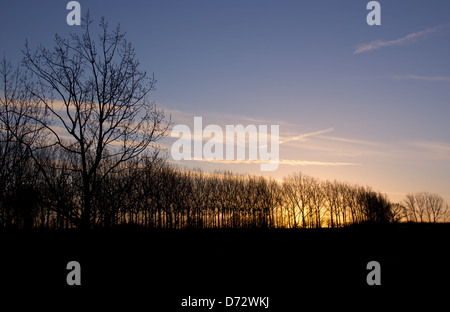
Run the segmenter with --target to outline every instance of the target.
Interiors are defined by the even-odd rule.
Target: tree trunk
[[[91,229],[91,225],[90,218],[91,214],[92,196],[91,192],[89,189],[89,183],[86,183],[84,189],[84,195],[83,193],[84,198],[83,209],[81,217],[81,221],[80,226],[81,230],[85,230],[87,231]]]

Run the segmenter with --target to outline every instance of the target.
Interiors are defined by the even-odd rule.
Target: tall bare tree
[[[50,49],[40,46],[33,53],[27,43],[24,52],[23,64],[32,74],[35,84],[29,86],[28,91],[37,98],[42,108],[50,114],[51,122],[35,119],[45,129],[50,144],[58,146],[61,150],[70,155],[72,173],[79,175],[79,186],[82,202],[79,215],[79,227],[90,228],[93,221],[93,197],[102,181],[110,174],[120,169],[120,164],[139,157],[150,157],[155,159],[159,150],[154,143],[166,133],[170,123],[165,121],[163,111],[156,108],[155,103],[148,100],[148,93],[154,89],[155,79],[148,76],[146,72],[141,70],[133,48],[118,27],[111,31],[102,17],[100,24],[100,31],[97,37],[91,31],[92,21],[88,14],[82,24],[81,34],[75,33],[66,39],[56,35],[54,48]]]

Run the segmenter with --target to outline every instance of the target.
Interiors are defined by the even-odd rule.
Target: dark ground
[[[145,307],[144,311],[208,311],[208,308],[181,308],[182,298],[213,298],[224,301],[226,296],[269,296],[269,309],[214,307],[213,311],[302,311],[305,304],[347,306],[362,298],[369,304],[380,303],[384,297],[401,303],[421,299],[421,290],[443,289],[450,281],[449,242],[450,224],[402,224],[386,226],[356,226],[344,229],[300,230],[196,230],[158,231],[129,227],[86,233],[76,231],[44,232],[37,231],[23,232],[0,231],[0,281],[2,289],[0,296],[2,302],[12,301],[19,306],[23,304],[48,307],[55,305],[61,312],[67,307],[97,304],[101,307],[125,305],[127,311],[138,311],[137,306]],[[67,286],[67,263],[73,259],[81,263],[81,286]],[[374,260],[381,264],[381,286],[367,286],[367,263]]]

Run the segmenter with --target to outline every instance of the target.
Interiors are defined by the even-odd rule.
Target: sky
[[[134,47],[142,68],[157,79],[156,89],[149,97],[172,118],[174,125],[185,124],[192,127],[195,115],[202,117],[203,126],[211,124],[222,126],[230,125],[279,125],[280,144],[279,151],[280,163],[276,171],[261,172],[259,164],[244,162],[219,162],[199,160],[172,161],[170,157],[170,148],[176,138],[168,138],[162,144],[168,149],[169,160],[185,167],[259,174],[279,179],[298,171],[323,179],[338,180],[369,186],[388,195],[394,201],[401,201],[407,193],[426,191],[440,194],[450,204],[450,1],[379,1],[381,8],[381,25],[369,26],[366,21],[368,1],[355,0],[341,1],[192,0],[176,1],[115,1],[79,1],[83,17],[89,11],[95,21],[103,15],[111,26],[119,24]],[[38,46],[53,47],[55,33],[65,37],[71,32],[80,32],[80,27],[67,25],[67,1],[2,1],[0,15],[0,32],[1,52],[15,64],[19,64],[26,39],[32,49]]]

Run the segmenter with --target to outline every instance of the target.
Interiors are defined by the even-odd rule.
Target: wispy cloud
[[[325,129],[313,132],[302,134],[297,136],[280,138],[280,144],[293,141],[302,141],[306,138],[308,137],[315,136],[326,133],[334,131],[334,129],[332,128],[329,128]]]
[[[431,81],[450,82],[450,76],[429,76],[411,75],[393,75],[395,76],[391,76],[395,79],[411,79],[418,80]]]
[[[450,143],[437,141],[414,141],[412,142],[407,142],[406,144],[413,147],[418,148],[426,153],[426,155],[432,156],[434,158],[438,157],[439,158],[443,158],[450,159]]]
[[[278,160],[279,165],[304,166],[350,166],[361,165],[356,163],[340,162],[333,162],[311,161],[297,160],[283,159]],[[269,163],[265,160],[222,160],[212,159],[210,160],[204,159],[196,161],[205,161],[218,163],[231,164],[254,164]]]
[[[331,136],[320,136],[319,138],[327,140],[334,141],[342,143],[354,144],[359,145],[364,145],[368,146],[379,147],[383,145],[381,144],[383,143],[374,141],[366,140],[362,140],[345,138],[341,137]]]
[[[420,39],[424,38],[429,35],[437,32],[448,25],[445,24],[417,32],[409,34],[401,38],[395,40],[391,40],[387,41],[379,40],[372,41],[368,43],[358,45],[353,53],[353,54],[357,54],[361,53],[368,52],[379,49],[385,47],[401,45],[413,42],[417,42]]]
[[[304,166],[352,166],[356,166],[361,165],[356,163],[342,162],[329,162],[317,161],[313,161],[295,160],[281,159],[279,162],[280,165]]]

